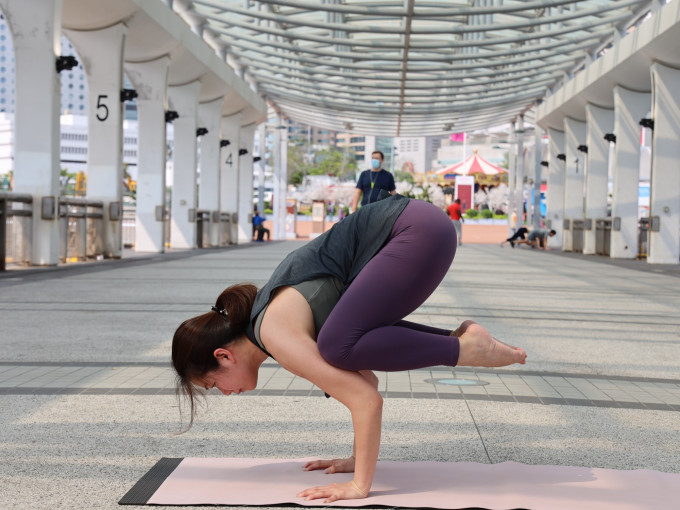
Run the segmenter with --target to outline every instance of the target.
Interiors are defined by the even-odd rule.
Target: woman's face
[[[195,383],[206,389],[216,388],[227,396],[233,393],[239,394],[245,391],[251,391],[257,386],[258,376],[258,366],[252,366],[248,357],[237,351],[224,349],[218,349],[214,352],[220,367],[216,370],[209,372],[202,378]]]

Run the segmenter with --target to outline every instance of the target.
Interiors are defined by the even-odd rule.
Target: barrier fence
[[[0,192],[0,271],[6,270],[6,264],[26,265],[30,263],[32,236],[33,197],[27,194]]]

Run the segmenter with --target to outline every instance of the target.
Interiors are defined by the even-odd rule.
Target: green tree
[[[414,178],[412,173],[408,172],[395,170],[393,174],[395,181],[398,182],[405,181],[414,184]]]
[[[309,174],[312,167],[307,160],[307,154],[302,146],[295,145],[289,145],[287,149],[287,179],[289,184],[298,185],[302,183],[304,176]]]
[[[353,153],[339,150],[333,147],[315,153],[315,166],[310,170],[310,175],[328,175],[337,177],[341,179],[352,177],[356,174],[357,166],[355,158]]]
[[[75,196],[75,187],[77,174],[69,172],[67,168],[60,168],[60,190],[62,196]]]

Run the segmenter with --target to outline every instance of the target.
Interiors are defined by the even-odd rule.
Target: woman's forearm
[[[362,401],[355,408],[351,408],[354,432],[354,446],[355,468],[354,480],[361,490],[368,492],[372,484],[379,453],[381,434],[382,406],[382,398],[377,392],[373,397]]]

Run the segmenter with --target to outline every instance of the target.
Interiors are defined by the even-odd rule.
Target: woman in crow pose
[[[321,460],[307,463],[305,470],[324,469],[327,473],[354,472],[351,482],[306,489],[298,495],[308,500],[325,498],[325,502],[368,497],[379,453],[381,429],[382,401],[374,371],[402,371],[439,365],[497,367],[526,362],[526,351],[497,341],[482,326],[467,320],[454,330],[436,328],[403,320],[433,293],[449,269],[456,250],[456,231],[446,214],[430,203],[394,195],[363,207],[323,234],[287,256],[261,290],[250,284],[233,285],[222,292],[209,312],[181,323],[173,338],[172,361],[177,374],[179,392],[189,399],[192,423],[194,416],[194,398],[205,389],[217,388],[226,395],[255,389],[259,367],[270,356],[284,368],[310,381],[350,409],[354,431],[353,455],[345,459]]]

